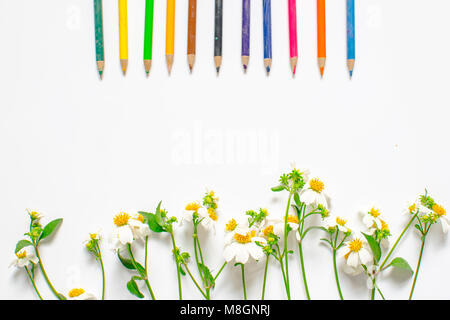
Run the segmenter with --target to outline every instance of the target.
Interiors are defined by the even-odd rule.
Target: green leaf
[[[135,277],[134,277],[128,282],[127,283],[127,288],[130,293],[139,298],[144,298],[144,295],[140,292],[137,284],[135,280]]]
[[[370,235],[363,233],[362,233],[368,242],[374,256],[375,262],[378,262],[381,257],[381,249],[377,241]]]
[[[281,185],[274,187],[273,187],[270,189],[274,192],[279,192],[285,190],[285,186]]]
[[[203,276],[204,280],[203,283],[205,288],[214,288],[215,284],[215,282],[214,278],[211,273],[208,267],[202,264],[199,264],[199,266],[204,277]]]
[[[301,202],[299,196],[299,195],[296,191],[294,194],[294,200],[297,206],[300,207],[301,207]]]
[[[30,241],[26,240],[21,240],[17,242],[15,250],[15,253],[19,252],[22,248],[29,246],[33,246],[33,245]]]
[[[162,217],[160,209],[162,202],[163,201],[160,201],[156,209],[155,215],[155,219],[158,225],[162,227],[164,226],[164,221]]]
[[[52,234],[61,223],[62,223],[63,219],[59,218],[61,219],[56,219],[48,223],[44,228],[39,238],[39,240],[46,238]]]
[[[156,219],[156,215],[152,213],[148,213],[138,212],[141,214],[146,218],[146,221],[149,227],[153,232],[160,233],[166,231],[157,223]]]
[[[186,276],[186,273],[180,265],[179,270],[181,274],[181,275]]]
[[[57,297],[61,300],[67,300],[67,299],[63,294],[59,293],[57,293]]]
[[[395,257],[387,267],[391,267],[390,266],[397,268],[403,269],[408,271],[412,274],[411,275],[414,273],[408,262],[404,259],[400,257]]]
[[[117,254],[120,261],[126,268],[132,270],[136,270],[136,269],[131,259],[128,259],[121,256],[119,252]],[[142,265],[137,262],[136,261],[137,271],[141,274],[145,274],[145,269]]]

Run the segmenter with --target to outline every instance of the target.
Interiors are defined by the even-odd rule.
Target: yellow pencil
[[[175,27],[175,0],[167,0],[167,5],[166,28],[166,56],[168,71],[170,75],[174,58],[174,49]]]
[[[119,31],[120,53],[120,60],[122,71],[125,76],[128,64],[128,34],[127,11],[127,0],[118,0],[119,6]]]

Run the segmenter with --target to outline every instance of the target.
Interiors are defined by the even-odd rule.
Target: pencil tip
[[[103,78],[103,71],[99,71],[99,76],[101,81]]]
[[[269,75],[270,71],[270,67],[268,66],[267,65],[266,70],[267,75]]]
[[[217,75],[219,75],[220,69],[220,67],[217,67],[216,69]]]
[[[324,72],[324,67],[321,67],[320,70],[321,78],[323,78]]]
[[[189,69],[191,74],[192,74],[193,68],[193,66],[191,65],[189,65]]]
[[[149,76],[149,72],[147,70],[146,75],[147,79]]]
[[[296,67],[294,67],[293,70],[293,76],[295,76],[296,72]]]
[[[350,79],[352,79],[353,74],[353,70],[351,70],[349,71],[350,75]]]
[[[123,71],[123,75],[126,76],[126,71],[128,70],[124,69],[121,71]]]
[[[244,73],[248,72],[247,71],[248,66],[245,64],[243,66]]]

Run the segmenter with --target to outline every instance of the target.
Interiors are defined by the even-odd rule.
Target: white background
[[[8,268],[16,243],[27,230],[26,207],[43,212],[47,220],[63,216],[64,223],[57,236],[42,246],[41,253],[48,272],[56,287],[64,294],[75,285],[99,295],[101,282],[99,266],[83,247],[82,242],[88,232],[100,226],[107,235],[113,226],[112,217],[120,211],[154,210],[160,199],[171,214],[180,216],[187,202],[201,199],[206,187],[214,189],[220,197],[220,223],[249,209],[267,208],[274,214],[281,214],[286,204],[286,194],[274,194],[270,190],[292,162],[312,170],[313,175],[321,178],[333,200],[332,214],[347,217],[354,226],[361,226],[356,213],[358,206],[373,202],[380,206],[396,239],[407,219],[401,213],[405,206],[426,188],[444,206],[449,205],[450,180],[448,139],[450,47],[448,39],[450,3],[446,0],[356,0],[357,61],[353,81],[349,80],[346,63],[345,0],[327,0],[327,31],[328,57],[324,80],[320,79],[316,56],[316,0],[298,0],[300,59],[296,79],[290,75],[287,12],[287,1],[273,0],[273,67],[269,78],[264,73],[262,51],[262,1],[252,1],[251,59],[248,74],[243,74],[240,60],[241,0],[226,0],[224,11],[224,59],[220,76],[216,77],[213,59],[214,1],[198,0],[197,58],[193,75],[189,74],[186,58],[187,0],[177,0],[175,62],[171,78],[167,74],[164,54],[165,32],[165,0],[155,2],[154,60],[150,78],[145,78],[142,60],[144,20],[144,0],[128,0],[130,61],[127,76],[122,76],[119,63],[117,1],[104,0],[104,22],[106,69],[103,81],[99,81],[95,63],[93,1],[69,0],[0,0],[0,210],[1,214],[0,251],[0,299],[36,299],[31,285],[23,272]],[[431,299],[448,299],[449,242],[437,224],[429,236],[414,298]],[[322,234],[312,232],[305,242],[305,258],[312,299],[334,299],[338,297],[333,276],[330,250],[318,242]],[[158,299],[177,298],[176,273],[167,236],[154,236],[150,242],[150,280]],[[107,298],[122,299],[133,298],[124,287],[131,274],[122,267],[104,241],[103,246],[107,276]],[[242,298],[239,268],[228,266],[218,281],[213,298]],[[381,278],[380,285],[388,299],[407,299],[412,280],[398,272]],[[215,270],[222,264],[223,231],[220,225],[216,236],[201,234],[209,267]],[[369,294],[363,277],[354,278],[340,273],[345,298],[367,299]],[[417,233],[411,228],[396,252],[416,267],[420,242]],[[264,265],[247,267],[248,298],[259,299]],[[279,267],[271,264],[266,297],[270,299],[285,298]],[[296,253],[290,264],[292,294],[294,299],[305,299]],[[186,231],[178,230],[178,244],[192,253],[192,241]],[[185,298],[201,298],[189,279],[183,280]],[[37,283],[45,297],[52,298],[39,272]]]

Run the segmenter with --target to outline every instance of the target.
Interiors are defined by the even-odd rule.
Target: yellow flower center
[[[373,207],[373,208],[370,209],[369,213],[372,217],[376,218],[377,217],[381,214],[380,210]]]
[[[443,207],[437,204],[435,204],[432,206],[432,210],[439,216],[445,216],[446,214],[446,209]]]
[[[298,224],[299,222],[298,218],[296,216],[290,215],[289,215],[287,219],[287,222],[290,223],[294,223]]]
[[[141,221],[139,222],[144,223],[144,218],[142,214],[138,214],[136,218],[136,220]]]
[[[231,219],[226,225],[226,230],[230,232],[234,230],[235,230],[235,229],[237,225],[237,221],[236,223],[235,219]]]
[[[324,189],[324,183],[318,179],[314,178],[315,179],[310,180],[309,184],[311,189],[316,192],[319,193],[321,193]]]
[[[349,243],[348,247],[350,251],[345,255],[345,259],[347,259],[350,253],[353,252],[359,252],[362,248],[363,244],[361,240],[359,239],[354,239]]]
[[[97,234],[95,233],[90,233],[90,238],[93,240],[97,239]]]
[[[185,210],[190,211],[192,211],[197,212],[200,207],[201,209],[201,205],[197,203],[189,203],[185,208]]]
[[[234,235],[234,239],[238,242],[243,244],[250,243],[252,238],[255,236],[256,232],[257,231],[252,230],[252,231],[246,233],[246,235],[242,235],[237,233]]]
[[[267,227],[263,230],[263,232],[264,236],[268,237],[269,235],[273,233],[273,226],[271,225]]]
[[[208,212],[209,216],[212,220],[217,221],[218,219],[217,212],[212,208],[208,208]]]
[[[68,294],[71,298],[77,297],[86,292],[85,291],[85,290],[81,288],[73,288],[75,289],[70,290]]]
[[[345,226],[345,225],[347,221],[348,220],[338,217],[336,219],[336,223],[341,226]]]
[[[117,227],[121,227],[122,226],[127,225],[130,218],[130,215],[124,212],[123,212],[121,213],[120,213],[114,217],[114,223]]]
[[[21,252],[16,253],[17,258],[19,259],[23,259],[27,256],[27,252],[24,250]]]
[[[409,212],[412,214],[416,211],[416,205],[415,203],[411,205],[408,207]]]

